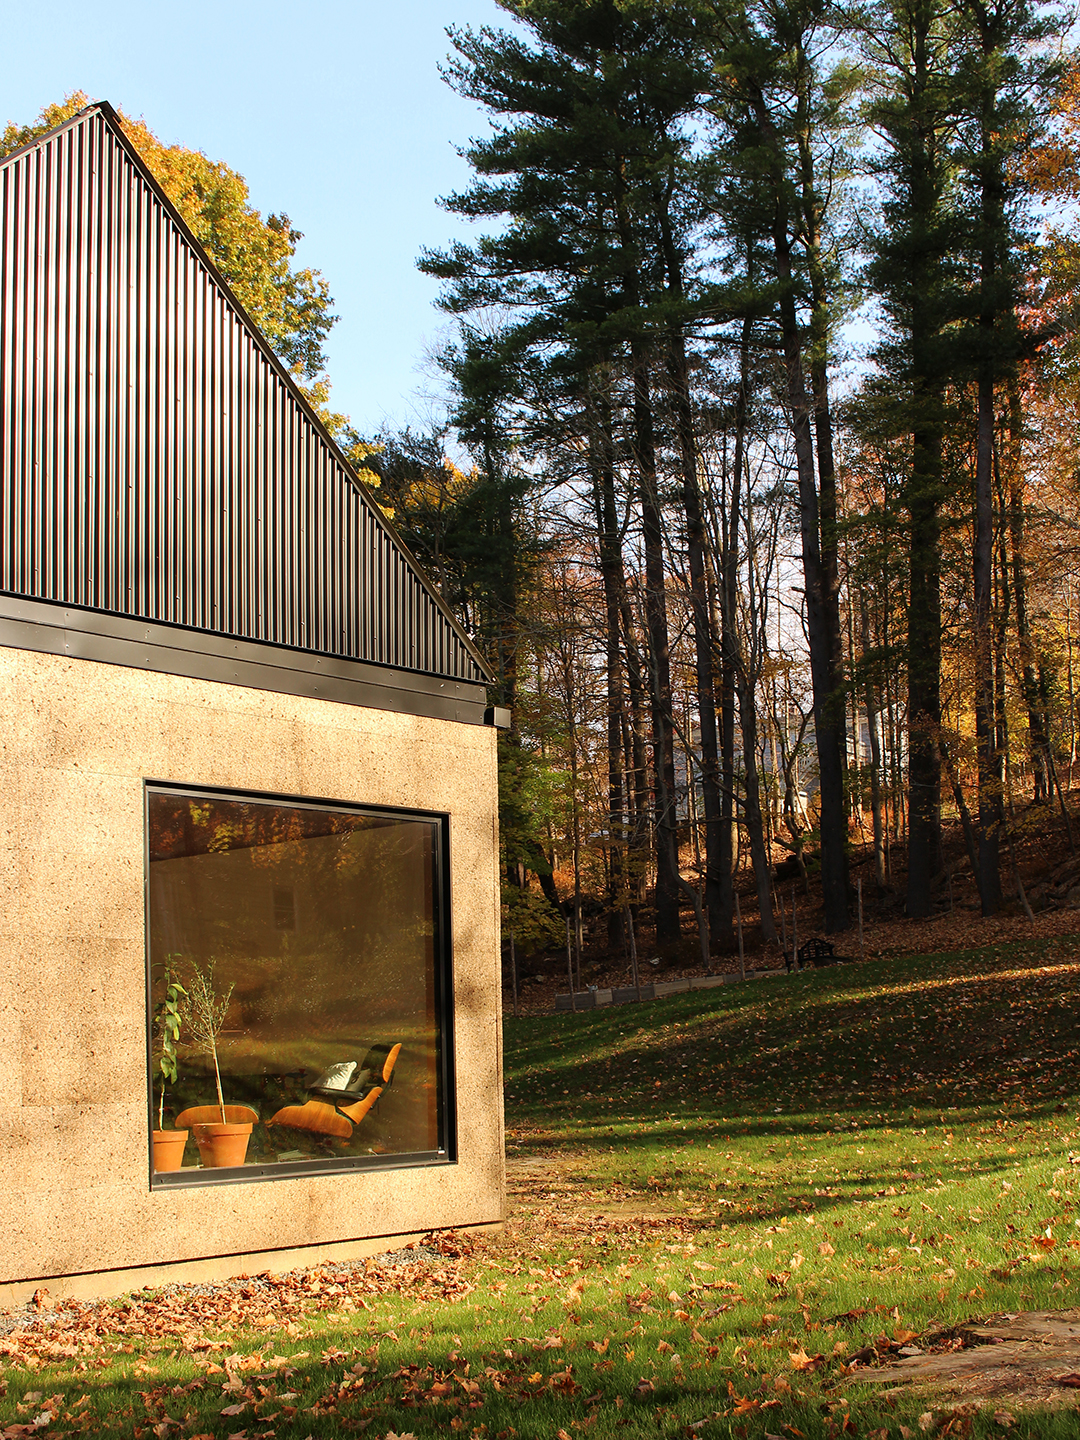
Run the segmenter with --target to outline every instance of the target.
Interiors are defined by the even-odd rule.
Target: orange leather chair
[[[337,1106],[342,1114],[347,1116],[355,1123],[359,1123],[379,1099],[381,1095],[391,1082],[393,1074],[402,1046],[398,1043],[386,1050],[382,1047],[372,1047],[365,1059],[365,1067],[370,1066],[376,1073],[375,1078],[377,1082],[361,1099],[351,1104]],[[378,1064],[380,1056],[376,1052],[386,1051],[380,1068]]]
[[[304,1104],[283,1107],[267,1122],[267,1126],[276,1124],[307,1130],[345,1140],[350,1139],[354,1128],[370,1111],[390,1083],[402,1046],[399,1042],[392,1046],[378,1045],[371,1047],[360,1067],[352,1066],[355,1077],[350,1076],[350,1082],[359,1088],[350,1090],[350,1084],[333,1084],[335,1067],[310,1089],[314,1097]],[[359,1095],[357,1100],[343,1103],[351,1092]]]

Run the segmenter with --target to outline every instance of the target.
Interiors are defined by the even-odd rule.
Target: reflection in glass
[[[164,1094],[165,1128],[179,1122],[192,1130],[183,1153],[183,1168],[439,1152],[439,1028],[436,1010],[436,866],[437,820],[151,790],[148,795],[151,1011],[161,1004],[170,975],[186,987],[189,1015],[179,1039],[177,1075]],[[244,1158],[214,1159],[207,1128],[213,1121],[246,1121],[252,1126]],[[227,1000],[215,1042],[225,1116],[221,1116],[212,1043],[198,1043],[192,995],[211,1007]],[[154,1070],[155,1125],[162,1077]]]

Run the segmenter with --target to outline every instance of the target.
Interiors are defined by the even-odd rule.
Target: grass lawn
[[[672,997],[646,1005],[506,1022],[507,1132],[513,1203],[506,1235],[473,1243],[444,1239],[439,1258],[416,1266],[313,1272],[210,1294],[173,1292],[43,1315],[52,1324],[0,1338],[0,1435],[76,1433],[159,1436],[436,1436],[449,1429],[466,1437],[766,1436],[1079,1435],[1074,1389],[1061,1389],[1062,1411],[1031,1410],[997,1395],[978,1408],[900,1392],[889,1396],[864,1377],[899,1345],[947,1345],[952,1326],[990,1313],[1069,1308],[1080,1302],[1080,1075],[1080,941],[1060,940],[923,958],[881,961]]]

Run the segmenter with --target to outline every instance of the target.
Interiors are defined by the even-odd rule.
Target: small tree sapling
[[[189,1036],[187,1044],[195,1053],[208,1056],[213,1060],[218,1101],[222,1124],[227,1124],[218,1058],[218,1040],[224,1025],[234,987],[230,985],[227,991],[218,993],[214,983],[215,960],[211,957],[204,968],[196,962],[191,962],[188,987],[182,1002],[182,1017]]]
[[[178,1071],[177,1051],[184,1022],[183,1003],[188,994],[185,987],[180,983],[171,964],[176,957],[170,955],[165,962],[163,977],[165,989],[163,998],[154,1009],[152,1020],[153,1051],[160,1080],[159,1111],[159,1131],[164,1129],[163,1115],[165,1091],[168,1083],[175,1082]]]

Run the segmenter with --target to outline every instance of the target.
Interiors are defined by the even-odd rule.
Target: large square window
[[[153,1184],[213,1183],[384,1164],[429,1163],[451,1159],[448,984],[444,883],[445,817],[152,785],[147,787],[148,997]]]

